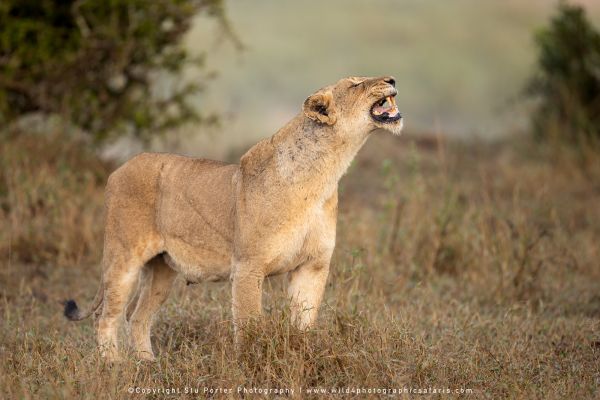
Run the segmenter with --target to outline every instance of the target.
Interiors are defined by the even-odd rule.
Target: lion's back
[[[150,218],[154,219],[159,208],[159,203],[171,197],[182,197],[211,199],[221,193],[223,197],[229,197],[231,193],[231,180],[239,166],[218,161],[188,157],[166,153],[142,153],[127,161],[110,175],[106,187],[105,196],[106,208],[109,213],[121,213],[136,214],[142,219]]]

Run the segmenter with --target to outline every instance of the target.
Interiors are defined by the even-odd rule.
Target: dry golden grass
[[[67,298],[91,299],[98,285],[102,227],[102,186],[109,168],[77,144],[57,137],[51,139],[24,137],[3,140],[0,185],[0,386],[3,398],[129,398],[128,387],[167,389],[199,388],[202,397],[204,388],[233,388],[233,394],[213,394],[217,398],[238,398],[237,387],[294,389],[293,398],[341,396],[333,394],[308,395],[305,388],[470,389],[472,394],[449,393],[449,397],[494,398],[597,398],[600,379],[600,251],[600,160],[544,148],[519,138],[496,144],[448,143],[438,140],[373,137],[342,181],[337,245],[325,300],[316,329],[302,334],[289,326],[283,295],[286,281],[281,277],[267,281],[265,297],[266,325],[249,331],[252,346],[237,358],[233,353],[229,284],[185,285],[180,281],[156,322],[153,340],[160,357],[157,363],[141,363],[132,359],[110,368],[96,355],[92,322],[70,323],[63,318],[59,302]],[[168,397],[163,392],[150,397]]]

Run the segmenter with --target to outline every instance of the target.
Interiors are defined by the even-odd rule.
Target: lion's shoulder
[[[261,172],[266,168],[269,161],[273,158],[274,152],[274,147],[272,142],[272,138],[268,138],[262,140],[248,150],[240,159],[240,168],[245,175],[255,175]]]

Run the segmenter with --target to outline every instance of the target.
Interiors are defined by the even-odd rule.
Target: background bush
[[[225,23],[222,0],[60,0],[3,0],[0,4],[0,123],[6,123],[27,113],[59,114],[65,120],[94,135],[99,141],[114,133],[130,132],[142,137],[191,120],[201,121],[204,117],[186,103],[187,96],[202,89],[202,82],[173,84],[160,94],[151,85],[154,75],[164,73],[176,77],[187,64],[202,68],[202,58],[193,58],[178,44],[190,25],[192,18],[201,11]]]
[[[530,81],[529,92],[540,100],[539,107],[533,115],[533,123],[538,137],[556,136],[573,143],[596,142],[600,139],[600,34],[588,20],[583,7],[561,4],[556,15],[548,26],[537,34],[536,39],[538,50],[538,61],[539,73]]]

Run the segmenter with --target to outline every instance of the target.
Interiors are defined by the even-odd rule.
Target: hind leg
[[[101,355],[111,361],[116,361],[120,360],[118,341],[118,329],[127,304],[132,293],[144,264],[160,251],[160,241],[151,234],[141,235],[137,237],[137,244],[127,245],[135,242],[126,238],[109,237],[105,241],[104,255],[103,259],[104,267],[104,292],[102,313],[98,321],[97,330],[98,344],[100,348]]]
[[[132,159],[111,174],[106,185],[105,197],[105,236],[103,258],[103,273],[104,287],[103,310],[98,322],[97,334],[101,353],[110,360],[119,360],[119,355],[117,338],[118,328],[128,301],[144,265],[155,256],[163,251],[164,242],[157,229],[157,189],[162,168],[164,164],[156,155],[143,154]]]
[[[129,322],[134,311],[137,305],[141,290],[142,287],[145,283],[145,274],[148,270],[146,266],[142,268],[138,282],[138,286],[135,290],[126,308],[125,315],[126,322]]]
[[[131,341],[133,347],[138,357],[150,361],[154,360],[154,356],[151,344],[150,335],[152,325],[154,317],[161,306],[167,299],[174,280],[177,274],[175,271],[166,264],[162,257],[154,257],[144,268],[140,277],[139,296],[137,303],[129,322]]]
[[[122,262],[113,262],[105,271],[105,281],[103,305],[102,313],[98,321],[97,332],[101,355],[111,361],[120,361],[118,345],[118,328],[126,305],[138,279],[139,273],[144,263],[144,259],[137,259],[133,258]]]

